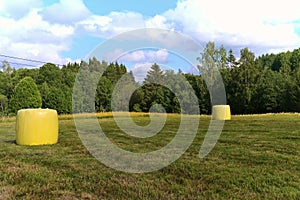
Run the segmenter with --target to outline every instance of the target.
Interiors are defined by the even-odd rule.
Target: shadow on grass
[[[17,145],[16,140],[6,140],[3,142],[10,144],[15,144],[16,146],[16,143]]]

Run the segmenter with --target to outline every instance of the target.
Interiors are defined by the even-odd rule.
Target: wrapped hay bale
[[[230,106],[228,105],[215,105],[214,107],[213,105],[212,114],[212,119],[215,120],[231,120],[231,115]]]
[[[16,143],[20,145],[40,145],[53,144],[57,143],[58,139],[58,118],[56,110],[48,109],[22,109],[17,112],[16,133]]]

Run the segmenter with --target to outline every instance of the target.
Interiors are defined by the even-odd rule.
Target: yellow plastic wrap
[[[228,105],[215,105],[214,107],[213,105],[212,115],[212,119],[217,120],[231,120],[231,115],[230,106]]]
[[[53,144],[57,143],[58,139],[58,118],[56,110],[48,109],[23,109],[18,111],[17,115],[16,130],[16,143],[20,145],[40,145]]]

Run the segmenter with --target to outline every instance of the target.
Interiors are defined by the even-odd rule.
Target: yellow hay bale
[[[57,143],[58,139],[58,118],[56,110],[48,109],[23,109],[18,111],[17,115],[16,130],[16,143],[20,145],[38,145],[53,144]]]
[[[213,105],[212,115],[212,119],[217,120],[231,120],[231,115],[230,106],[228,105],[215,105],[214,107]]]

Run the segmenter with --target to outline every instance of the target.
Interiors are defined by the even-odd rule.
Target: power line
[[[6,61],[10,64],[19,65],[23,66],[34,67],[38,67],[38,66],[24,63],[19,63]],[[2,62],[6,60],[2,60],[1,62]]]
[[[25,61],[38,63],[45,64],[49,63],[49,62],[37,60],[29,59],[20,57],[12,56],[8,55],[0,54],[0,57],[3,57],[12,59],[21,60]],[[59,66],[63,66],[63,65],[55,63],[52,63]]]
[[[44,64],[48,62],[45,62],[36,60],[28,59],[19,57],[11,56],[0,54],[1,57],[3,57],[15,59],[27,61],[32,62],[40,63]]]

